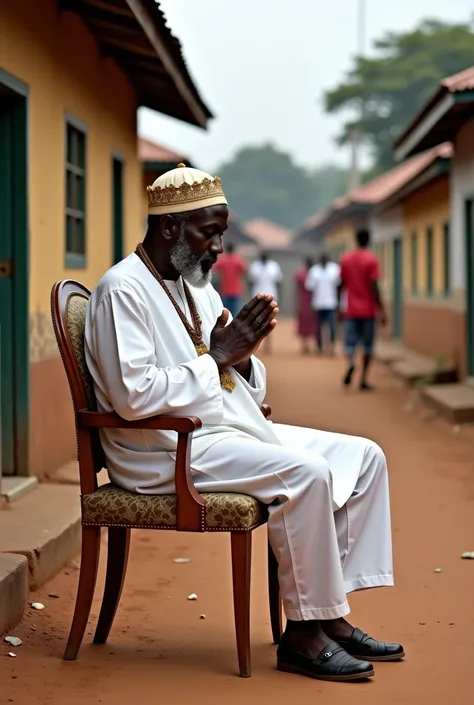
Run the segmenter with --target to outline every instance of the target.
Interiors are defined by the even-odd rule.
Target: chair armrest
[[[77,419],[78,425],[84,428],[112,428],[146,430],[169,430],[181,433],[190,434],[201,428],[202,423],[199,418],[192,416],[180,416],[158,415],[134,421],[127,421],[114,412],[96,412],[85,410],[81,410],[77,412]]]
[[[190,416],[179,416],[159,415],[135,421],[127,421],[114,412],[96,412],[85,410],[81,410],[76,413],[78,429],[83,432],[89,433],[91,429],[112,428],[123,429],[176,431],[178,435],[175,468],[175,485],[177,498],[176,517],[176,527],[178,531],[202,532],[205,528],[205,503],[194,486],[191,470],[191,447],[192,433],[202,427],[202,423],[199,418]]]
[[[205,503],[202,497],[194,486],[191,470],[191,449],[192,433],[201,428],[202,423],[199,418],[191,416],[179,416],[159,415],[135,421],[127,421],[114,412],[95,412],[81,409],[77,414],[77,423],[79,428],[85,431],[90,429],[111,428],[146,430],[169,430],[178,432],[175,469],[175,485],[177,498],[176,519],[176,527],[178,531],[204,532],[205,528]],[[267,405],[262,405],[260,409],[265,418],[269,418],[272,409]]]

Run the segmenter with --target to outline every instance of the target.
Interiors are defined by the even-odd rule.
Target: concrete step
[[[9,554],[0,554],[0,635],[4,634],[15,626],[20,621],[27,606],[28,594],[28,562],[25,556]]]
[[[388,365],[403,359],[405,352],[401,342],[389,340],[387,341],[381,340],[376,343],[374,355],[375,357],[380,363]]]
[[[410,351],[405,351],[403,358],[392,363],[390,367],[393,372],[404,380],[410,385],[416,385],[417,383],[436,384],[447,384],[457,382],[457,372],[448,360],[446,363],[440,364],[436,359],[414,353]]]
[[[430,406],[434,408],[450,421],[455,424],[474,422],[474,386],[466,383],[460,383],[456,384],[448,384],[429,386],[422,390],[422,399]]]
[[[30,589],[36,589],[50,579],[80,549],[80,511],[79,490],[78,486],[68,485],[40,484],[38,488],[26,496],[18,500],[0,512],[0,553],[19,554],[25,556],[28,562],[29,585]]]

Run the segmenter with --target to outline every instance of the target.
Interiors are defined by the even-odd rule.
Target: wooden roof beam
[[[155,51],[175,84],[176,88],[194,116],[197,122],[204,128],[207,122],[207,116],[188,86],[165,43],[159,35],[152,17],[142,4],[141,0],[125,0],[128,6],[135,16]]]

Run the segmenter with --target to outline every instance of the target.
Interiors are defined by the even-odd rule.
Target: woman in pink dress
[[[306,278],[309,270],[313,264],[312,259],[307,256],[304,266],[297,270],[294,274],[296,294],[295,300],[296,304],[297,332],[302,341],[302,351],[304,355],[310,353],[309,342],[309,338],[316,339],[316,316],[311,307],[311,292],[307,291],[305,287]]]

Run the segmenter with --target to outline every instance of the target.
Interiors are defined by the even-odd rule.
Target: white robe
[[[203,427],[192,436],[191,463],[196,486],[202,491],[231,491],[248,493],[269,505],[269,537],[279,563],[279,575],[286,614],[289,619],[323,619],[342,616],[349,611],[346,593],[356,589],[393,584],[387,473],[385,459],[377,445],[365,439],[270,423],[263,416],[259,408],[265,397],[266,371],[260,360],[252,356],[252,372],[249,382],[232,369],[236,385],[232,393],[222,389],[216,364],[208,354],[199,357],[171,301],[140,259],[133,253],[106,273],[92,294],[87,311],[85,335],[86,360],[94,382],[99,411],[114,411],[127,420],[138,420],[157,414],[193,415],[202,419]],[[106,429],[101,435],[111,481],[137,493],[166,493],[174,491],[174,465],[177,434],[173,432]],[[202,322],[204,342],[209,345],[210,334],[223,307],[219,296],[210,284],[201,289],[191,288]],[[179,305],[190,318],[181,281],[168,283]]]

